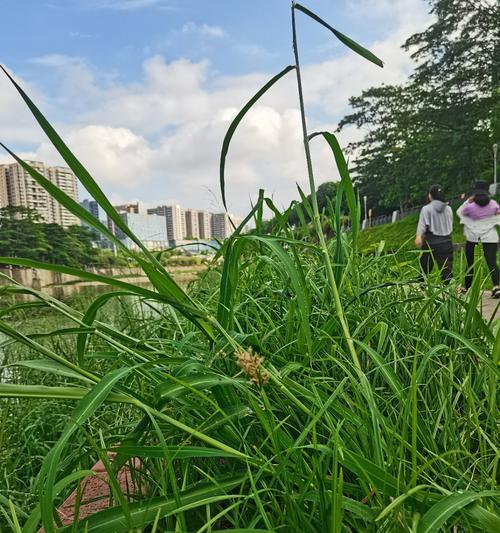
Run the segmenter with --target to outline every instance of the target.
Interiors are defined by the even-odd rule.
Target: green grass
[[[359,241],[360,250],[363,252],[371,252],[376,251],[380,243],[384,241],[384,248],[389,251],[415,249],[414,243],[419,214],[415,214],[391,224],[386,224],[365,229],[360,232]],[[454,243],[461,243],[465,242],[463,231],[463,227],[455,213],[452,237]],[[459,206],[453,206],[454,211]]]

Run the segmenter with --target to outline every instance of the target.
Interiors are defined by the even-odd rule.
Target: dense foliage
[[[425,191],[431,183],[441,183],[451,195],[467,191],[474,180],[481,179],[492,181],[493,171],[492,145],[500,139],[500,3],[492,1],[448,0],[431,0],[431,11],[435,20],[426,30],[410,37],[403,46],[415,61],[415,71],[406,84],[374,87],[349,100],[354,111],[341,121],[340,128],[353,125],[366,131],[365,138],[349,147],[354,156],[355,173],[361,194],[369,196],[369,203],[380,210],[423,204]]]
[[[21,207],[5,207],[0,209],[0,256],[9,256],[20,257],[73,267],[83,267],[93,265],[118,265],[123,263],[110,252],[105,252],[93,246],[93,233],[88,227],[75,225],[65,229],[61,225],[44,223],[36,213],[32,210]]]

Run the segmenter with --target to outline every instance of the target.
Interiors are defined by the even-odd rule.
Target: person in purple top
[[[500,208],[498,203],[489,197],[487,183],[483,181],[477,181],[468,199],[457,211],[460,220],[464,227],[464,232],[466,239],[465,251],[467,266],[467,272],[465,278],[465,292],[469,289],[472,283],[475,248],[477,244],[482,243],[483,252],[493,283],[492,298],[500,298],[500,286],[499,271],[496,259],[499,238],[496,226],[500,224]]]

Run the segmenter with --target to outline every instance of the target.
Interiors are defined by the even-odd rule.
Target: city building
[[[153,215],[153,214],[164,217],[165,221],[168,238],[169,241],[176,241],[183,240],[186,236],[186,223],[185,210],[178,205],[167,206],[166,204],[155,208],[151,208],[147,210],[147,213]]]
[[[242,223],[242,219],[231,214],[223,212],[225,213],[217,213],[212,215],[211,221],[211,225],[212,237],[219,240],[223,240],[230,236],[234,232],[234,228],[230,221],[237,227]]]
[[[69,168],[56,166],[57,167],[48,167],[48,174],[50,181],[58,187],[61,191],[74,200],[78,200],[78,189],[76,177]],[[68,227],[72,225],[80,225],[80,220],[61,205],[61,204],[51,197],[54,221],[58,224],[64,227]]]
[[[174,205],[170,206],[166,206],[166,218],[167,232],[169,241],[174,241],[184,239],[186,235],[186,224],[184,212],[184,209],[178,205]]]
[[[120,214],[127,213],[136,214],[140,214],[140,206],[139,202],[135,202],[137,203],[131,203],[113,206],[118,213]]]
[[[202,240],[209,240],[212,238],[211,223],[211,219],[212,215],[208,212],[199,210],[197,214],[198,214],[198,220],[199,238]]]
[[[95,218],[105,225],[106,225],[106,217],[103,211],[99,205],[95,200],[85,199],[79,204]],[[91,231],[93,235],[93,242],[94,246],[104,249],[113,249],[113,244],[105,237],[99,232],[89,225],[83,222],[82,223],[83,225],[88,227]],[[108,228],[110,225],[108,222]]]
[[[192,209],[185,209],[177,205],[164,205],[146,210],[148,214],[164,217],[167,230],[167,234],[170,246],[174,246],[187,240],[192,239],[206,241],[213,239],[223,240],[228,237],[233,233],[234,229],[230,221],[231,218],[236,227],[243,222],[241,218],[225,213],[219,213],[213,214],[207,211]]]
[[[0,208],[6,207],[8,204],[7,186],[6,175],[6,169],[3,168],[3,166],[0,166]]]
[[[83,207],[83,208],[91,214],[98,220],[100,220],[100,210],[99,205],[95,200],[85,199],[79,204]]]
[[[184,213],[185,219],[186,235],[184,236],[188,239],[199,239],[200,237],[199,227],[198,212],[197,210],[189,209],[185,209]]]
[[[2,206],[13,206],[24,207],[35,211],[45,223],[55,223],[64,227],[79,224],[79,219],[64,208],[41,187],[21,165],[17,163],[0,165],[0,202]],[[78,191],[76,178],[70,169],[63,167],[50,167],[41,162],[33,161],[27,161],[31,166],[47,179],[56,185],[74,200],[78,202]]]
[[[129,213],[125,212],[119,214],[131,231],[144,245],[149,251],[162,250],[168,248],[167,230],[164,217],[154,214],[147,214]],[[115,234],[124,244],[129,250],[137,250],[138,246],[117,227]]]
[[[129,203],[118,205],[113,206],[116,211],[119,215],[128,214],[140,214],[140,206],[139,201],[135,203]],[[110,231],[116,236],[118,230],[115,226],[115,224],[111,218],[107,215],[107,226]]]

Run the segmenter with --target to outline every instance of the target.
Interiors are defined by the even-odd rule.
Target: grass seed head
[[[269,380],[269,373],[262,365],[264,358],[255,353],[251,347],[246,350],[237,350],[235,353],[236,359],[238,364],[245,374],[247,374],[251,382],[259,386],[264,386]]]

